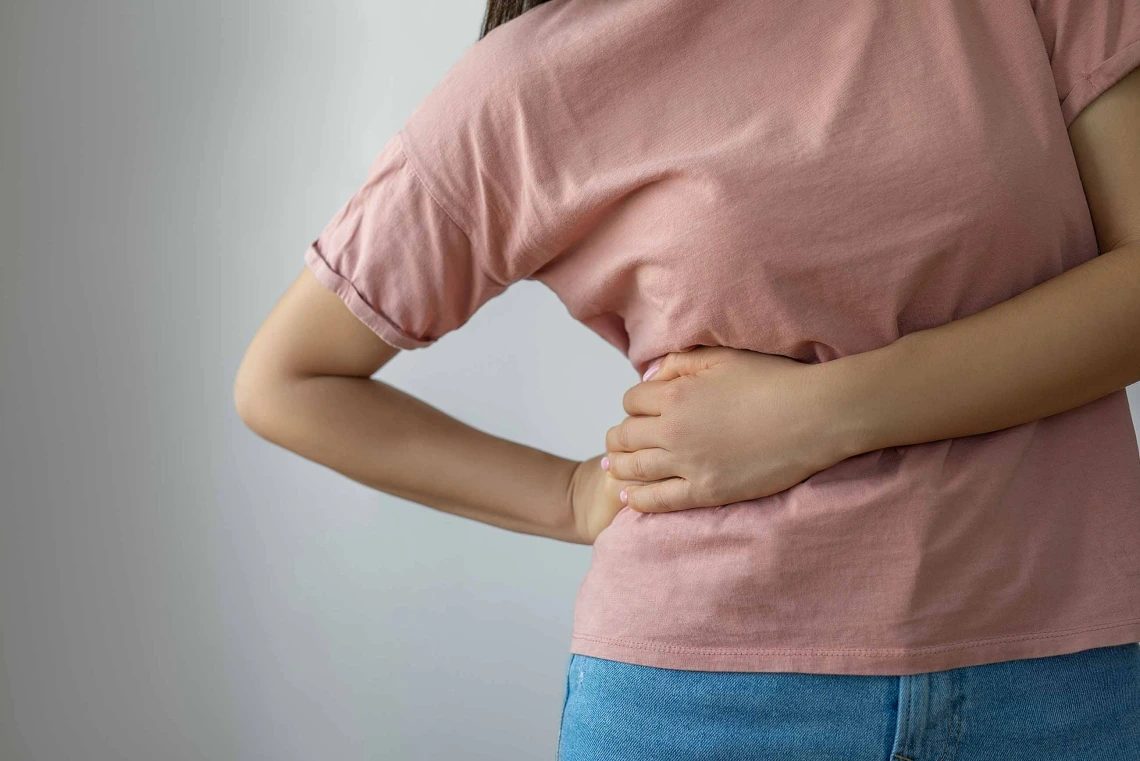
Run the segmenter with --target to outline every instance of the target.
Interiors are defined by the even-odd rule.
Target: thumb
[[[718,362],[718,356],[717,347],[699,346],[688,350],[668,353],[660,360],[651,365],[643,376],[641,380],[665,381],[674,379],[683,375],[693,375],[709,368]]]

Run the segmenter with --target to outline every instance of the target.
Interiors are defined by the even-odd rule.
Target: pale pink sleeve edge
[[[1134,41],[1083,75],[1079,81],[1062,100],[1061,108],[1066,128],[1070,127],[1080,112],[1101,94],[1119,81],[1140,64],[1140,39]]]
[[[319,252],[314,244],[310,244],[304,255],[304,263],[321,284],[338,296],[354,315],[389,345],[400,349],[409,350],[425,347],[434,343],[436,339],[423,339],[412,336],[401,329],[389,318],[380,311],[369,304],[352,282],[332,268]]]

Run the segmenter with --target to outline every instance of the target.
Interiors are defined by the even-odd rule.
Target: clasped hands
[[[590,544],[625,506],[640,512],[659,513],[722,505],[778,493],[857,453],[841,424],[842,401],[835,372],[824,372],[824,364],[803,363],[787,357],[725,347],[699,347],[669,354],[648,369],[643,379],[625,392],[622,405],[628,417],[605,433],[606,453],[580,463],[573,478],[571,500],[579,532]]]

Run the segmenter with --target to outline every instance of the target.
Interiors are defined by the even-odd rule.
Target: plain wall
[[[0,5],[0,723],[0,759],[7,761],[179,761],[184,760],[553,759],[575,594],[589,561],[589,548],[517,534],[444,514],[374,491],[256,437],[236,418],[232,382],[245,347],[275,301],[302,269],[304,249],[359,183],[376,152],[478,34],[482,0],[278,2],[127,0],[8,0]],[[621,393],[637,380],[625,358],[572,319],[544,286],[523,282],[487,304],[468,325],[428,349],[402,353],[377,376],[483,429],[571,458],[600,453],[606,428],[622,420]]]
[[[590,548],[496,529],[384,495],[257,437],[236,417],[231,387],[244,350],[271,307],[303,267],[303,250],[359,184],[377,151],[479,33],[481,2],[254,2],[123,0],[0,3],[0,396],[0,758],[4,761],[179,761],[183,759],[553,759],[565,679],[574,596],[589,562]],[[538,283],[522,283],[485,306],[469,324],[431,348],[400,354],[377,375],[476,426],[569,457],[584,458],[603,451],[605,430],[622,420],[621,393],[638,379],[624,356],[571,318],[555,296]]]

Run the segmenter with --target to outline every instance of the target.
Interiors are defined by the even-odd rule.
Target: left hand
[[[623,407],[630,416],[606,432],[609,477],[640,483],[626,485],[624,499],[629,506],[642,512],[664,512],[725,504],[777,494],[853,454],[837,431],[838,408],[817,364],[804,363],[782,356],[724,347],[703,347],[668,354],[649,378],[631,387],[623,396]]]

